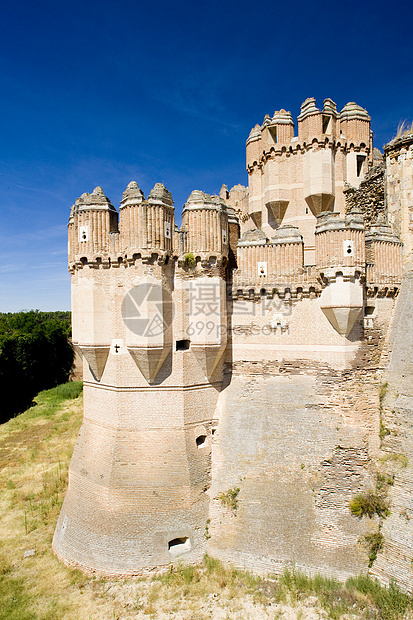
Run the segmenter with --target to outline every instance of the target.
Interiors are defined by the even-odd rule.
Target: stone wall
[[[381,531],[383,536],[383,549],[373,566],[372,573],[386,583],[394,579],[402,586],[411,590],[413,582],[413,539],[412,534],[413,512],[413,328],[413,271],[404,276],[397,304],[388,346],[390,359],[382,380],[382,431],[383,440],[382,445],[381,468],[386,475],[394,478],[394,485],[389,488],[388,497],[390,505],[390,516],[384,520]]]
[[[358,321],[348,339],[339,336],[321,313],[318,299],[296,300],[291,305],[278,303],[280,315],[286,317],[286,324],[271,332],[268,327],[273,310],[262,311],[262,303],[247,317],[234,302],[232,348],[228,366],[230,384],[220,395],[217,408],[218,428],[213,438],[211,503],[208,550],[214,556],[262,571],[281,571],[284,566],[293,565],[311,573],[320,572],[342,578],[367,569],[369,560],[364,537],[377,530],[375,522],[360,520],[350,513],[349,503],[355,494],[375,488],[377,463],[380,453],[379,375],[386,332],[395,301],[389,297],[372,300],[374,310],[361,338],[363,318]],[[230,509],[219,499],[238,487],[237,510]]]
[[[358,188],[347,186],[344,191],[346,202],[346,213],[350,213],[354,211],[363,213],[366,230],[369,230],[372,225],[379,223],[383,224],[387,222],[387,214],[385,202],[384,181],[384,176],[385,168],[384,163],[380,163],[368,172],[364,179],[360,184]]]

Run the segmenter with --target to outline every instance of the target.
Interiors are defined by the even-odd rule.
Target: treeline
[[[0,424],[31,406],[34,397],[39,391],[50,388],[67,381],[73,366],[74,352],[69,339],[71,332],[70,312],[43,312],[33,310],[14,313],[0,313]]]

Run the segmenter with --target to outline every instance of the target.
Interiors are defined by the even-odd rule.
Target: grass
[[[197,566],[178,563],[165,572],[127,579],[107,579],[64,566],[51,552],[51,541],[67,482],[68,465],[82,417],[81,384],[69,384],[38,394],[35,407],[0,426],[0,620],[95,620],[169,618],[192,620],[207,620],[214,617],[219,618],[252,620],[256,618],[312,618],[397,620],[412,610],[412,599],[402,592],[393,584],[387,589],[365,576],[354,578],[344,583],[316,575],[311,577],[291,569],[278,576],[261,577],[206,556]],[[24,558],[25,551],[34,551],[33,555]]]
[[[407,124],[405,120],[398,125],[398,126],[396,135],[394,139],[397,139],[409,134],[413,134],[413,123],[411,123],[411,125]]]
[[[381,462],[385,463],[391,461],[394,463],[399,464],[401,468],[406,468],[408,464],[408,457],[403,453],[390,453],[381,458]]]

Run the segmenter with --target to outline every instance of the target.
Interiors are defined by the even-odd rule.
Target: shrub
[[[190,268],[194,267],[196,265],[196,261],[195,256],[192,252],[188,252],[184,257],[184,263],[185,267]]]
[[[377,554],[383,547],[383,536],[381,532],[377,532],[375,533],[369,534],[364,537],[365,542],[367,546],[369,553],[369,567],[371,568],[374,562],[377,558]]]
[[[359,518],[365,516],[372,517],[376,515],[380,517],[387,517],[390,513],[388,506],[384,499],[379,495],[373,492],[369,492],[357,495],[350,501],[349,506],[351,513]]]
[[[225,506],[229,508],[235,513],[238,507],[238,495],[240,491],[239,487],[229,488],[227,492],[222,492],[217,496],[223,506]]]

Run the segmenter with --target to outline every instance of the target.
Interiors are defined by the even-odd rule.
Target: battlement
[[[88,265],[97,268],[118,267],[123,264],[134,264],[137,259],[146,262],[163,262],[171,257],[179,261],[179,265],[188,265],[186,254],[196,254],[194,261],[209,264],[214,257],[218,263],[225,265],[229,257],[234,255],[239,234],[239,222],[233,207],[226,204],[224,199],[197,191],[192,192],[185,205],[182,216],[182,226],[179,231],[175,225],[173,200],[171,195],[164,185],[157,183],[146,199],[138,184],[133,181],[127,186],[120,203],[119,214],[99,186],[90,194],[85,193],[77,200],[72,208],[68,226],[69,230],[69,266],[71,270]]]
[[[266,115],[262,125],[257,124],[251,131],[246,143],[247,147],[247,170],[262,164],[273,154],[290,154],[315,148],[315,145],[321,147],[328,145],[339,149],[344,152],[364,152],[372,156],[372,137],[370,127],[370,117],[365,109],[353,102],[347,103],[339,113],[335,103],[330,99],[325,99],[322,111],[316,107],[314,98],[308,98],[301,106],[301,113],[297,118],[298,136],[294,135],[294,122],[291,112],[285,110],[275,111],[272,117]]]
[[[368,112],[353,102],[349,102],[339,113],[332,99],[325,99],[322,111],[316,107],[314,98],[309,98],[301,105],[301,112],[297,119],[298,135],[294,137],[294,125],[291,113],[284,110],[274,113],[273,117],[266,116],[262,125],[256,125],[251,132],[246,145],[249,182],[249,217],[242,222],[242,232],[251,228],[262,228],[268,237],[272,237],[272,231],[280,226],[292,224],[299,227],[304,240],[304,260],[306,265],[314,264],[316,217],[326,211],[335,211],[345,217],[345,189],[348,185],[357,188],[373,162],[372,137]]]

